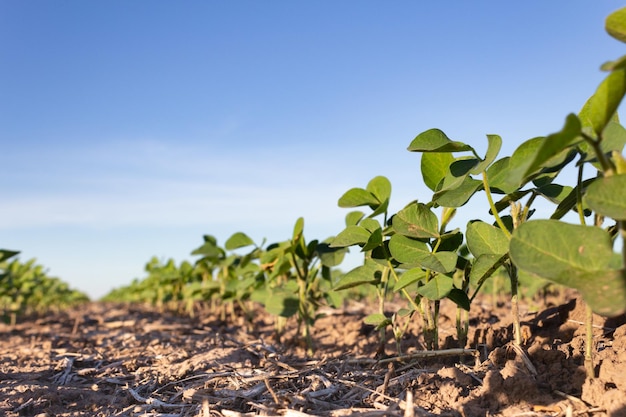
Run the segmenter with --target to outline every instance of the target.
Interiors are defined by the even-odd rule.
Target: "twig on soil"
[[[416,352],[410,354],[402,355],[381,359],[361,358],[349,359],[346,361],[350,364],[383,364],[393,362],[402,362],[414,359],[418,359],[442,357],[452,356],[469,355],[475,356],[477,352],[477,349],[472,349],[452,348],[454,349],[432,350],[428,350]]]
[[[158,407],[167,408],[183,408],[189,405],[179,404],[173,404],[167,403],[157,399],[150,397],[143,397],[134,390],[128,386],[127,391],[132,395],[135,400],[141,403],[144,403],[154,408]]]
[[[530,360],[528,356],[520,346],[514,343],[510,343],[509,345],[513,348],[520,357],[530,373],[534,376],[537,376],[538,373],[536,369]]]

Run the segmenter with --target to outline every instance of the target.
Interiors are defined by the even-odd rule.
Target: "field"
[[[296,332],[294,317],[288,321],[281,341],[276,338],[274,318],[259,307],[250,323],[235,311],[224,319],[203,311],[193,318],[139,305],[88,303],[60,313],[22,319],[14,326],[0,326],[0,414],[10,417],[17,416],[315,416],[622,416],[626,415],[626,316],[609,319],[594,317],[594,351],[597,379],[587,379],[583,365],[584,339],[584,309],[570,290],[520,304],[525,355],[511,345],[510,307],[504,297],[494,304],[491,296],[482,296],[472,304],[468,347],[478,349],[461,357],[455,344],[454,304],[449,302],[442,303],[440,331],[441,357],[418,357],[425,351],[418,321],[414,319],[400,345],[405,356],[399,358],[395,342],[388,342],[382,360],[375,359],[380,339],[373,327],[363,324],[364,316],[376,310],[369,305],[353,301],[340,309],[325,310],[312,329],[315,348],[313,356],[307,356],[305,347],[294,343]]]

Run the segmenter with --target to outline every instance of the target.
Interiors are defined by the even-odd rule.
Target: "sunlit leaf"
[[[456,141],[452,141],[446,136],[444,132],[438,129],[430,129],[418,135],[411,143],[408,148],[409,151],[418,152],[450,152],[473,151],[472,147],[461,142]]]
[[[585,201],[591,209],[601,215],[618,220],[626,220],[626,174],[607,177],[599,178],[588,186],[585,195]]]

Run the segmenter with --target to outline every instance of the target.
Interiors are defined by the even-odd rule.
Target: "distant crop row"
[[[6,320],[15,325],[18,315],[34,313],[41,313],[64,308],[90,300],[87,295],[71,288],[68,284],[58,278],[48,276],[43,266],[36,264],[34,259],[22,263],[17,260],[8,261],[18,253],[0,249],[0,313]]]

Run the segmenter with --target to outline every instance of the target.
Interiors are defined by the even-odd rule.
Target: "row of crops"
[[[12,259],[19,252],[0,250],[0,314],[5,321],[15,325],[18,315],[40,314],[52,310],[57,310],[88,301],[89,297],[82,292],[71,288],[67,283],[58,278],[48,276],[43,266],[36,264],[36,260],[32,259],[23,263],[16,259]]]
[[[238,231],[220,247],[214,237],[205,235],[203,244],[192,253],[201,257],[195,264],[152,261],[146,266],[148,277],[111,293],[108,298],[116,300],[147,301],[163,306],[168,304],[192,314],[197,302],[238,307],[248,315],[249,303],[257,302],[279,317],[297,316],[302,338],[312,347],[310,329],[322,306],[337,306],[349,291],[374,296],[378,303],[378,312],[364,319],[381,330],[381,342],[389,328],[397,339],[402,338],[408,320],[421,319],[427,348],[438,349],[438,327],[440,303],[445,300],[457,304],[457,335],[460,345],[465,347],[468,328],[468,312],[479,290],[498,276],[505,276],[510,283],[515,344],[522,344],[517,304],[521,285],[545,280],[579,290],[587,304],[588,339],[586,356],[591,365],[591,313],[614,316],[626,312],[626,203],[626,161],[622,155],[626,139],[626,130],[620,123],[616,112],[626,92],[626,56],[601,66],[608,74],[578,114],[568,114],[560,131],[524,141],[511,155],[500,157],[502,137],[487,134],[487,150],[483,156],[470,144],[450,139],[443,131],[434,128],[418,134],[407,149],[421,155],[422,181],[433,193],[411,202],[395,214],[388,211],[393,186],[384,176],[374,177],[366,186],[349,189],[338,201],[338,206],[348,208],[344,229],[331,239],[307,241],[304,236],[304,219],[299,219],[289,240],[264,246]],[[491,219],[470,221],[462,228],[450,228],[452,218],[471,201],[483,204],[483,213]],[[609,35],[626,43],[626,7],[610,15],[605,23]],[[363,264],[342,275],[334,272],[350,247],[363,253]],[[385,307],[391,297],[404,299],[404,306],[391,314]]]
[[[279,333],[287,318],[296,317],[302,338],[312,350],[314,343],[310,330],[323,307],[338,307],[346,297],[374,297],[379,310],[364,320],[380,329],[381,347],[389,331],[399,342],[412,319],[421,321],[427,348],[437,350],[440,302],[453,302],[457,307],[457,336],[460,346],[465,346],[469,323],[469,312],[479,291],[493,282],[495,277],[507,277],[510,288],[515,345],[522,344],[517,306],[521,290],[542,286],[547,281],[579,290],[587,304],[588,335],[586,358],[590,375],[592,368],[591,314],[618,315],[626,312],[626,172],[626,161],[622,154],[626,141],[626,130],[620,123],[616,112],[626,92],[626,56],[601,66],[608,74],[578,114],[568,114],[560,131],[525,141],[510,155],[499,157],[503,139],[497,135],[487,135],[487,150],[483,156],[472,145],[451,139],[442,131],[434,128],[418,134],[407,149],[421,155],[420,168],[423,182],[433,193],[411,202],[395,214],[388,210],[393,186],[385,176],[376,176],[363,187],[352,188],[339,197],[338,206],[351,210],[345,215],[345,228],[326,240],[306,240],[303,219],[297,219],[290,237],[278,243],[254,242],[246,233],[236,232],[221,246],[213,236],[204,235],[202,244],[191,253],[198,258],[194,263],[152,260],[146,266],[147,277],[111,292],[104,300],[149,303],[191,315],[203,308],[216,309],[223,315],[235,313],[251,318],[254,306],[260,304],[275,317]],[[452,218],[471,201],[482,203],[487,220],[472,220],[462,228],[450,228]],[[605,26],[610,35],[626,43],[626,8],[609,15]],[[345,255],[352,248],[363,254],[363,264],[343,274],[338,271]],[[404,300],[401,308],[390,313],[387,304],[393,298]]]

